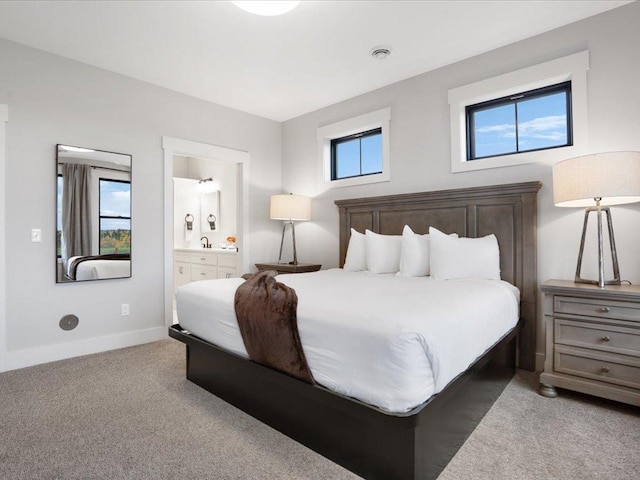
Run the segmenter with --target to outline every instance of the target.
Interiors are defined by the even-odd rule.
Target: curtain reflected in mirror
[[[131,277],[131,155],[122,154],[66,145],[57,145],[57,212],[56,279],[58,283]]]

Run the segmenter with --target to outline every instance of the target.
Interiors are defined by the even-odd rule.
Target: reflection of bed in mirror
[[[67,268],[65,274],[67,280],[72,281],[107,279],[129,277],[131,276],[131,263],[129,254],[105,254],[107,255],[89,256],[75,256],[70,258],[67,263]]]
[[[130,155],[58,144],[56,161],[57,185],[57,240],[56,251],[57,273],[56,279],[57,283],[131,277],[131,173],[132,159]]]

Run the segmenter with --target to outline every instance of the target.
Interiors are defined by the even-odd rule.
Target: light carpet
[[[150,344],[47,364],[0,374],[0,479],[283,479],[355,479],[359,477],[256,420],[186,380],[184,345],[170,339]],[[440,476],[438,480],[553,479],[638,479],[640,470],[640,409],[563,391],[558,399],[547,399],[536,394],[537,375],[520,371],[477,428]]]

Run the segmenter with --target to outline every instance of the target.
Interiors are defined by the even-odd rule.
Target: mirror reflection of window
[[[101,255],[117,253],[130,253],[131,249],[131,228],[130,195],[131,181],[115,180],[100,178],[99,183],[99,225],[100,232],[99,249]]]

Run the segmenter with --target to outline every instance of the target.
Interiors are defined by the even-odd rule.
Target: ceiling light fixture
[[[253,14],[265,16],[275,16],[287,13],[297,7],[301,0],[291,1],[269,1],[265,0],[259,1],[247,1],[243,0],[241,1],[232,1],[233,4],[243,10]]]
[[[204,178],[200,180],[198,180],[197,189],[199,191],[204,193],[205,192],[209,192],[214,191],[217,189],[212,177],[207,177],[209,178]]]
[[[374,47],[370,52],[371,56],[376,59],[379,60],[383,60],[387,58],[391,53],[391,48],[386,46],[377,46],[379,47]]]

